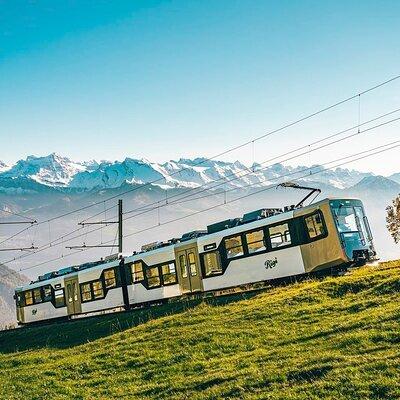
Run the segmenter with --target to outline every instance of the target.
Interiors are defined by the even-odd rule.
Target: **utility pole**
[[[118,247],[118,252],[122,254],[123,244],[123,204],[122,199],[118,199],[118,221],[104,221],[88,222],[82,221],[77,224],[82,226],[93,225],[101,225],[118,224],[118,245],[112,244],[114,245],[105,245],[101,244],[97,245],[87,245],[84,243],[80,246],[66,246],[66,248],[71,249],[99,248],[114,248]]]

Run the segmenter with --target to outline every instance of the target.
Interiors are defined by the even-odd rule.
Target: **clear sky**
[[[83,1],[36,1],[0,0],[0,160],[11,163],[30,154],[43,155],[55,152],[77,159],[122,159],[127,156],[161,161],[183,157],[211,156],[336,101],[354,94],[400,73],[400,1],[256,1],[215,0],[181,1]],[[246,162],[262,161],[295,147],[353,125],[358,122],[358,101],[353,102],[303,124],[259,142],[253,152],[249,147],[225,157]],[[400,138],[398,122],[336,147],[291,162],[297,164],[322,162]],[[361,98],[361,121],[400,107],[400,80]],[[353,167],[385,174],[400,172],[397,151],[352,165]]]

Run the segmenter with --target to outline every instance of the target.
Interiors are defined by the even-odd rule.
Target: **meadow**
[[[0,399],[245,399],[294,399],[298,400],[325,399],[400,399],[400,261],[360,268],[340,277],[312,279],[277,287],[272,287],[265,291],[225,297],[217,300],[174,303],[137,311],[0,333]]]

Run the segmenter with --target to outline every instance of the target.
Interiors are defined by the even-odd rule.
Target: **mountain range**
[[[0,236],[1,247],[24,247],[32,245],[41,246],[58,237],[67,237],[58,244],[21,262],[8,262],[19,253],[3,253],[0,266],[0,326],[15,323],[13,289],[28,279],[6,268],[22,268],[31,279],[52,269],[101,258],[105,255],[103,248],[95,249],[86,255],[78,253],[63,260],[63,253],[68,245],[94,244],[116,238],[113,224],[101,232],[69,235],[70,230],[75,231],[78,222],[93,215],[100,219],[115,218],[115,209],[107,213],[101,201],[110,197],[117,198],[124,192],[124,210],[136,209],[165,200],[168,188],[168,200],[177,195],[185,199],[187,190],[193,188],[193,198],[176,205],[168,201],[163,208],[149,213],[141,212],[124,223],[124,249],[128,251],[139,249],[142,244],[175,237],[194,229],[203,229],[207,224],[242,215],[246,212],[262,207],[280,207],[298,202],[304,194],[290,189],[266,190],[258,189],[272,187],[285,180],[301,179],[304,184],[322,189],[322,196],[360,197],[365,205],[374,235],[379,256],[384,259],[399,258],[400,248],[392,240],[386,228],[386,207],[400,191],[400,172],[387,177],[352,169],[340,168],[325,170],[319,165],[294,167],[278,163],[266,166],[259,164],[247,166],[238,161],[231,162],[202,158],[173,160],[163,163],[157,163],[142,159],[126,158],[122,161],[92,161],[77,162],[54,153],[43,157],[30,156],[9,166],[0,161],[0,219],[21,221],[13,213],[22,214],[38,221],[47,221],[62,213],[68,215],[49,224],[42,224],[15,236],[19,227],[14,225],[1,228]],[[202,184],[209,188],[218,185],[216,190],[204,197]],[[222,189],[232,189],[225,196],[225,200],[240,199],[230,204],[225,204]],[[1,275],[9,275],[8,281],[2,281]],[[160,224],[176,219],[177,223]],[[205,214],[197,212],[210,207]],[[156,231],[147,228],[158,226]],[[39,268],[27,269],[38,264]]]
[[[278,163],[266,166],[256,163],[251,166],[247,166],[238,161],[231,162],[211,160],[204,158],[171,160],[162,164],[143,159],[126,158],[122,161],[94,161],[76,162],[55,153],[43,157],[29,156],[24,160],[20,160],[9,166],[0,161],[0,192],[7,193],[21,193],[42,192],[48,190],[54,190],[63,192],[80,191],[95,191],[103,189],[114,189],[126,185],[140,185],[151,182],[162,189],[183,188],[194,188],[217,181],[224,182],[224,188],[262,187],[275,184],[284,180],[301,179],[307,182],[315,182],[336,189],[348,189],[352,187],[359,189],[364,186],[395,190],[400,189],[400,172],[387,177],[377,176],[370,172],[363,172],[352,169],[338,168],[331,170],[325,170],[321,165],[291,167]]]

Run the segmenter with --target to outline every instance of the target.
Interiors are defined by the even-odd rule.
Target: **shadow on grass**
[[[90,317],[68,321],[56,322],[50,324],[24,327],[15,330],[5,331],[0,331],[0,353],[10,353],[32,349],[43,348],[55,348],[59,349],[68,348],[109,336],[114,334],[145,323],[150,320],[161,318],[165,316],[179,314],[187,310],[195,308],[201,303],[205,303],[213,306],[217,306],[231,303],[254,297],[261,292],[257,291],[230,295],[216,298],[183,300],[160,305],[155,305],[150,307],[105,315]]]

